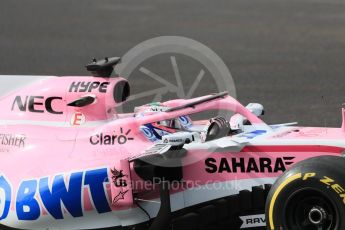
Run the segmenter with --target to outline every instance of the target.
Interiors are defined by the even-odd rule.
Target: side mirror
[[[264,110],[264,106],[262,104],[256,103],[249,103],[246,107],[247,109],[255,115],[259,117],[260,116],[264,115],[265,111]]]
[[[74,101],[67,104],[68,106],[75,107],[82,107],[92,104],[96,101],[96,96],[92,95],[87,95],[85,96],[84,96]]]
[[[244,127],[244,125],[246,125],[250,124],[246,117],[242,116],[243,115],[236,113],[238,114],[234,114],[230,119],[231,130],[243,131]],[[256,116],[259,117],[263,115],[265,113],[263,105],[262,105],[258,103],[249,103],[246,107],[248,110]]]

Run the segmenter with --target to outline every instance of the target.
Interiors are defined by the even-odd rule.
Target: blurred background
[[[94,57],[121,56],[140,42],[154,37],[167,35],[182,36],[197,40],[215,51],[224,61],[230,70],[236,86],[238,100],[245,104],[252,102],[262,103],[265,107],[266,113],[264,120],[270,124],[297,121],[302,125],[325,126],[340,126],[341,120],[340,108],[345,101],[345,0],[161,0],[140,1],[126,0],[60,0],[56,1],[38,0],[25,1],[13,0],[0,0],[0,74],[49,75],[88,75],[83,66]],[[171,65],[164,65],[158,61],[151,63],[162,76],[172,74]],[[207,93],[209,82],[205,81],[196,94]],[[135,82],[142,87],[151,87],[144,79],[139,77]],[[192,71],[195,78],[196,73],[191,64],[184,72],[184,76],[188,76],[188,71]]]

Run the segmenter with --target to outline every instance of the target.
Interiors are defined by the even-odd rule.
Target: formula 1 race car
[[[252,103],[245,107],[225,92],[192,99],[180,99],[163,102],[158,102],[136,107],[133,113],[119,113],[116,109],[130,97],[130,86],[126,79],[112,75],[113,67],[120,62],[120,58],[107,58],[99,61],[95,60],[86,67],[94,76],[76,77],[49,77],[0,96],[1,113],[0,119],[0,229],[110,229],[187,230],[259,229],[286,229],[290,230],[311,229],[345,229],[345,160],[343,156],[345,148],[345,109],[341,110],[344,124],[341,128],[327,128],[297,127],[295,123],[268,125],[261,120],[264,110],[262,104]]]

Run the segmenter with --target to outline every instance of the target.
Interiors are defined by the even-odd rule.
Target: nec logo
[[[16,96],[16,97],[12,105],[12,111],[14,111],[16,106],[20,111],[26,112],[27,111],[34,113],[44,113],[45,111],[52,114],[64,114],[62,113],[64,112],[53,109],[52,105],[54,101],[58,100],[62,100],[62,97],[49,97],[45,99],[43,96],[26,96],[24,99],[20,96]]]
[[[74,82],[70,85],[69,92],[91,92],[95,90],[97,91],[97,90],[101,93],[105,93],[107,92],[108,84],[109,86],[110,82],[105,82],[101,83],[96,81],[97,82]]]

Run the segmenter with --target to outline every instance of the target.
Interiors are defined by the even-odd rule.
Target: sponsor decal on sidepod
[[[47,177],[36,179],[25,180],[21,182],[17,191],[13,191],[12,187],[9,180],[3,176],[0,177],[0,220],[5,219],[8,215],[10,210],[10,206],[14,204],[16,215],[19,220],[24,220],[28,221],[32,220],[36,220],[43,214],[40,205],[41,203],[47,212],[55,219],[64,219],[64,209],[73,217],[81,217],[84,215],[83,202],[83,195],[84,188],[88,188],[90,193],[90,198],[91,202],[98,213],[110,212],[111,209],[109,205],[105,188],[105,183],[109,182],[107,167],[98,169],[76,172],[71,173],[67,175],[65,174],[57,175],[51,180]],[[14,193],[15,200],[11,200]],[[66,177],[68,181],[66,182]]]
[[[266,158],[261,157],[257,158],[251,157],[247,159],[243,158],[222,158],[218,160],[214,158],[208,158],[205,160],[206,172],[211,173],[224,173],[222,172],[231,173],[253,173],[251,172],[260,173],[272,173],[283,172],[287,170],[287,166],[294,164],[293,159],[296,157],[288,157]]]

